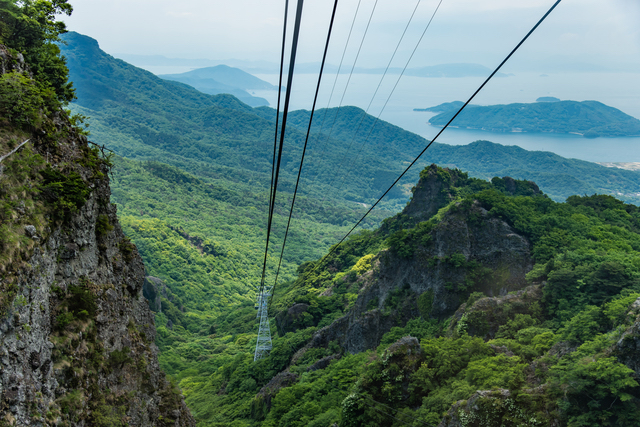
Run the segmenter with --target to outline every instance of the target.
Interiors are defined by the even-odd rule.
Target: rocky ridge
[[[384,250],[375,256],[371,269],[358,278],[361,287],[357,300],[349,313],[316,333],[310,347],[326,346],[335,339],[346,351],[353,353],[375,348],[385,333],[395,326],[404,326],[408,320],[421,316],[441,319],[451,315],[467,298],[470,290],[481,291],[490,296],[504,295],[508,292],[523,288],[526,284],[525,275],[532,267],[531,246],[526,238],[518,234],[504,221],[491,217],[482,207],[474,205],[469,209],[457,210],[453,188],[457,178],[444,179],[436,166],[432,164],[415,188],[413,198],[400,216],[408,224],[417,224],[432,217],[440,212],[442,218],[410,255],[400,254],[393,250]],[[387,302],[392,297],[404,299],[401,308],[390,311]],[[504,178],[507,183],[514,180]]]

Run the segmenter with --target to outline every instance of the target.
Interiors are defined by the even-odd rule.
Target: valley
[[[0,425],[70,426],[333,427],[427,425],[442,427],[637,425],[640,408],[640,172],[633,161],[596,163],[479,139],[458,146],[436,142],[348,239],[336,245],[429,141],[361,108],[345,104],[318,108],[308,136],[310,110],[290,110],[272,222],[268,221],[275,127],[283,122],[266,99],[249,95],[278,92],[268,81],[220,63],[178,74],[158,76],[106,53],[96,39],[64,28],[55,15],[72,13],[68,3],[0,1],[0,367]],[[545,96],[536,103],[468,107],[459,125],[521,130],[597,133],[597,140],[634,134],[638,120],[596,101],[573,102]],[[408,68],[410,79],[463,79],[483,76],[487,69],[477,63],[454,63]],[[272,347],[265,358],[255,357],[260,312],[256,300],[263,268],[272,297],[266,302]],[[460,102],[424,109],[438,126]],[[286,247],[282,247],[299,167],[303,172]],[[358,67],[358,73],[380,75],[379,68]],[[304,168],[299,163],[309,136]],[[516,77],[507,72],[499,76],[502,82]],[[41,20],[27,19],[38,10]],[[156,55],[159,65],[171,61]]]
[[[182,104],[207,102],[214,106],[218,119],[210,123],[180,113],[181,120],[189,120],[191,130],[178,135],[162,124],[166,117],[146,114],[144,133],[117,117],[136,115],[137,107],[107,99],[97,104],[81,91],[73,110],[89,116],[93,138],[119,154],[113,174],[113,195],[124,229],[138,247],[147,267],[147,297],[161,302],[155,305],[161,365],[178,381],[199,424],[276,425],[286,419],[294,425],[328,425],[344,416],[341,402],[350,394],[352,381],[364,373],[363,357],[374,358],[405,333],[421,338],[442,336],[439,346],[457,339],[446,320],[474,289],[476,299],[487,294],[497,299],[502,290],[454,283],[488,283],[498,280],[487,275],[487,267],[461,251],[436,255],[436,265],[449,266],[464,265],[472,278],[437,279],[451,284],[439,291],[437,300],[454,298],[442,315],[421,314],[419,300],[436,298],[435,294],[398,284],[377,296],[365,296],[360,289],[366,286],[369,269],[383,261],[359,262],[395,254],[397,263],[412,257],[410,250],[418,250],[440,221],[451,221],[440,212],[424,230],[401,215],[382,222],[407,201],[408,193],[398,192],[371,218],[364,232],[350,239],[338,256],[339,261],[318,260],[360,214],[356,203],[370,203],[392,177],[393,164],[425,143],[424,139],[366,115],[354,107],[318,111],[318,116],[333,124],[330,138],[323,135],[324,121],[317,121],[311,134],[327,138],[311,148],[308,181],[285,258],[281,283],[276,287],[274,349],[270,357],[254,366],[251,356],[257,333],[254,305],[265,228],[267,164],[255,160],[268,157],[268,124],[275,119],[275,111],[267,107],[250,109],[224,95],[209,98],[181,89]],[[627,192],[626,199],[633,202],[640,177],[633,171],[613,169],[556,155],[479,141],[465,146],[434,145],[421,164],[422,169],[431,162],[468,171],[482,180],[470,180],[444,199],[461,203],[453,194],[470,194],[484,187],[501,188],[493,176],[508,176],[535,181],[543,192],[559,203],[574,194]],[[320,161],[313,155],[344,149],[350,144],[361,144],[366,167],[340,180],[331,178],[325,171],[339,169],[342,155]],[[359,319],[347,328],[367,328],[367,321],[385,326],[375,332],[366,332],[367,340],[318,338],[317,332],[341,323],[345,317]],[[546,337],[554,337],[560,324],[572,318],[570,313],[559,319],[553,310],[547,313],[518,312],[517,319],[527,325],[547,324],[539,332]],[[256,157],[256,143],[246,146],[236,141],[239,129],[264,140],[263,154]],[[305,130],[309,112],[293,111],[289,122],[293,135]],[[304,389],[293,386],[314,363],[330,365],[315,372]],[[82,42],[64,47],[70,58],[82,58],[87,40],[73,35]],[[216,139],[186,137],[202,125],[217,130]],[[304,277],[310,265],[333,265],[328,272],[316,271],[317,278]],[[282,238],[284,217],[276,216],[275,253]],[[137,74],[159,86],[166,84],[130,67],[126,72]],[[300,396],[300,405],[279,402],[291,393]],[[229,148],[224,155],[201,156],[205,150]],[[321,193],[337,191],[330,209]],[[269,257],[268,280],[272,280],[276,259]],[[317,387],[323,398],[301,398]],[[111,75],[98,69],[96,78],[107,83]],[[82,63],[70,61],[71,76],[77,74]],[[323,403],[315,410],[302,403],[318,399]],[[512,284],[514,291],[529,283],[521,272],[518,286]],[[348,375],[342,380],[329,380],[337,371]],[[375,150],[394,140],[388,152]],[[229,113],[245,119],[220,119]],[[389,172],[383,174],[376,165],[384,163]],[[465,255],[457,261],[446,261],[458,253]],[[453,202],[433,206],[434,213]],[[350,132],[360,125],[363,137]],[[93,48],[107,63],[113,60]],[[294,154],[286,164],[295,169]],[[535,193],[515,194],[519,197],[533,197]],[[437,423],[437,414],[425,418]],[[498,322],[508,322],[512,313]],[[299,147],[294,135],[293,150]],[[117,89],[117,81],[107,85]]]

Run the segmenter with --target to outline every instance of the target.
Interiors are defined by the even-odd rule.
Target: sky
[[[233,59],[279,62],[284,1],[264,0],[69,0],[74,8],[73,16],[64,18],[69,29],[96,38],[104,51],[116,56],[124,54],[161,55],[172,58]],[[510,63],[511,69],[587,69],[593,66],[640,72],[640,0],[564,0]],[[492,67],[500,61],[553,4],[554,0],[442,0],[442,4],[411,62],[411,67],[457,62],[473,62]],[[404,66],[440,0],[340,0],[328,62],[336,65],[340,60],[353,22],[353,34],[346,51],[347,57],[354,59],[370,17],[371,21],[358,61],[359,66],[372,67],[386,66],[416,5],[416,12],[391,66]],[[298,62],[320,62],[333,0],[307,0],[303,10]],[[297,0],[291,0],[289,18],[293,17]]]

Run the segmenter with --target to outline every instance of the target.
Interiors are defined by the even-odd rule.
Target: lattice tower
[[[272,344],[269,321],[268,314],[268,304],[272,291],[272,287],[265,286],[262,292],[258,294],[258,299],[257,303],[258,309],[257,317],[259,318],[259,329],[255,352],[254,357],[254,361],[259,360],[267,356],[272,348]]]

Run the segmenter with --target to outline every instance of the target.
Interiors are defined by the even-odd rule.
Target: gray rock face
[[[25,231],[26,235],[32,238],[36,236],[37,234],[37,230],[35,226],[31,225],[27,225],[26,227],[25,225]]]
[[[509,390],[501,389],[490,391],[478,391],[468,400],[455,403],[442,420],[438,427],[462,427],[470,425],[502,425],[502,418],[506,415],[511,415],[508,410],[502,407],[514,407]],[[479,405],[482,400],[491,403],[492,411],[486,411],[486,405]]]
[[[4,265],[0,279],[17,291],[15,298],[0,317],[0,424],[26,426],[69,425],[73,426],[106,425],[161,426],[195,426],[195,422],[185,405],[179,390],[168,382],[158,364],[154,318],[143,295],[144,266],[135,246],[125,237],[116,217],[116,207],[110,203],[110,191],[106,166],[102,165],[98,175],[90,166],[83,166],[84,153],[88,151],[86,138],[76,134],[61,116],[53,121],[65,130],[65,138],[54,142],[55,156],[50,156],[52,167],[64,171],[64,165],[72,164],[80,174],[91,192],[83,206],[68,219],[50,222],[45,227],[24,225],[24,232],[36,245],[25,257]],[[13,58],[5,47],[0,45],[0,71],[24,70],[24,60]],[[113,226],[106,232],[96,227],[99,216]],[[46,143],[34,144],[34,151],[47,150]]]
[[[0,74],[4,74],[13,71],[22,72],[26,71],[23,54],[19,54],[14,57],[4,45],[0,45]]]
[[[161,298],[164,296],[166,297],[166,285],[161,281],[163,280],[150,276],[149,277],[145,277],[143,287],[143,294],[145,298],[149,301],[149,306],[152,311],[157,312],[161,312],[162,308]]]
[[[626,330],[618,341],[613,347],[613,353],[617,356],[619,361],[635,371],[636,376],[640,378],[640,298],[631,305],[628,315],[630,317],[635,318],[635,320],[631,326]]]
[[[312,346],[326,346],[334,339],[349,352],[354,353],[374,348],[378,345],[383,335],[395,326],[403,326],[407,321],[420,315],[441,318],[451,315],[465,301],[470,291],[481,291],[490,296],[504,295],[509,291],[521,289],[526,285],[525,275],[532,267],[531,246],[527,239],[519,235],[505,222],[491,217],[481,207],[473,205],[468,212],[449,212],[432,232],[430,243],[417,249],[411,258],[405,259],[388,250],[382,252],[375,258],[373,271],[364,274],[360,279],[362,287],[352,310],[345,316],[317,332],[312,341]],[[385,303],[391,295],[403,291],[407,296],[401,308],[391,309]],[[429,313],[420,313],[417,303],[418,298],[426,292],[431,302]],[[458,258],[458,266],[450,260],[455,253]],[[475,277],[479,271],[486,276],[481,279]],[[377,305],[371,310],[371,304]]]
[[[157,425],[158,418],[163,414],[175,420],[175,425],[196,425],[179,396],[168,415],[162,408],[171,399],[162,397],[170,387],[158,365],[155,338],[154,318],[142,293],[144,278],[144,267],[137,251],[125,256],[121,248],[126,239],[117,221],[115,206],[103,202],[109,200],[109,188],[106,180],[98,184],[89,199],[68,226],[55,229],[27,262],[29,267],[20,272],[18,287],[19,291],[8,316],[0,321],[0,395],[2,399],[2,412],[19,425],[50,425],[44,414],[56,413],[61,398],[76,390],[81,390],[86,400],[78,404],[86,412],[94,393],[70,377],[70,367],[83,365],[84,361],[94,356],[90,350],[91,340],[80,332],[74,336],[71,360],[59,357],[62,336],[55,332],[61,299],[55,295],[84,282],[96,297],[95,340],[102,348],[102,356],[108,360],[111,355],[124,353],[130,362],[109,370],[98,368],[94,378],[83,378],[88,386],[94,384],[102,389],[108,389],[111,397],[128,396],[126,416],[130,425],[143,426]],[[97,238],[95,228],[97,216],[105,213],[114,227],[106,236]],[[134,366],[133,361],[145,360],[144,366]],[[71,425],[86,425],[80,421]]]
[[[456,185],[459,177],[455,172],[449,178],[451,182],[444,182],[442,178],[438,176],[438,168],[434,163],[421,173],[422,177],[414,189],[412,200],[403,210],[403,214],[408,217],[412,218],[414,223],[427,220],[437,213],[439,209],[445,206],[456,198],[448,191],[450,187]]]

